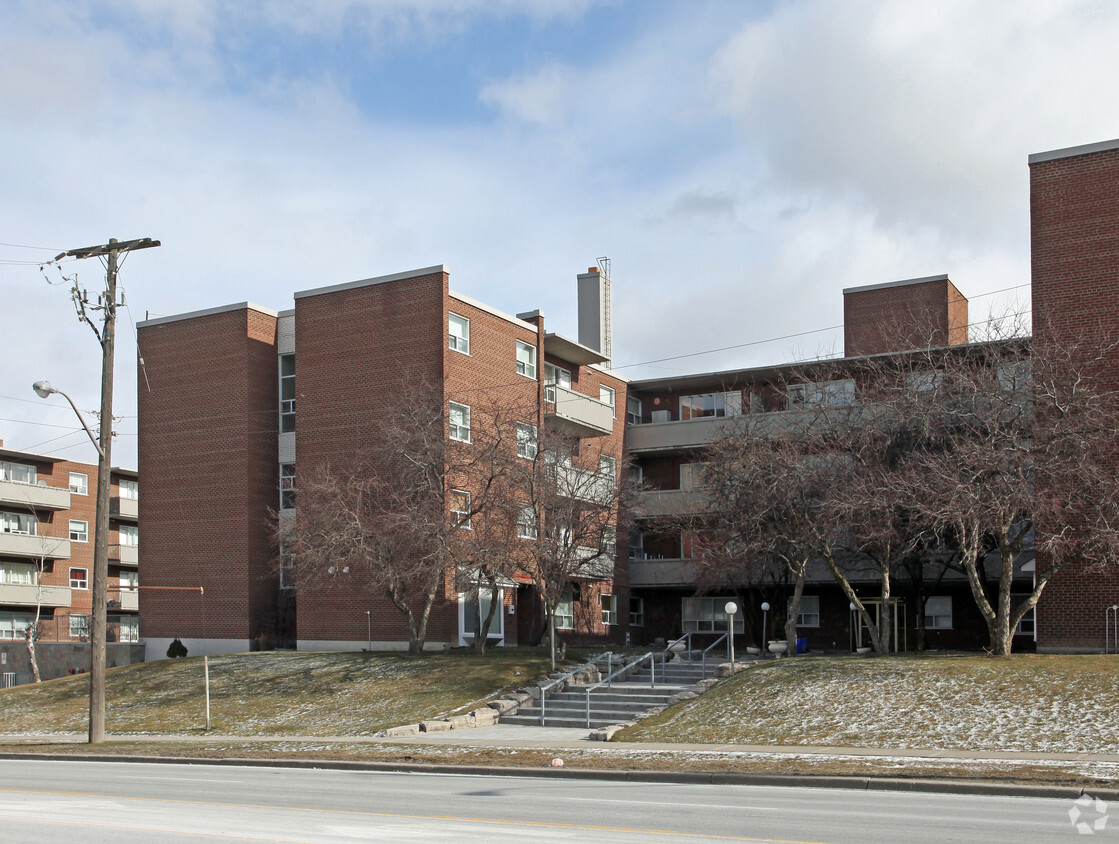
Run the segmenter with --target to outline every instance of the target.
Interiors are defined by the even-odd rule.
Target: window
[[[728,615],[724,608],[727,602],[732,600],[738,601],[729,597],[695,597],[682,599],[682,632],[727,632]],[[734,622],[734,632],[743,633],[743,613],[739,612],[732,617]]]
[[[120,498],[134,500],[138,500],[138,482],[134,480],[125,480],[123,479],[119,481]]]
[[[450,401],[449,410],[450,439],[470,443],[470,407]]]
[[[556,386],[571,390],[571,372],[568,370],[549,363],[544,363],[545,389],[545,399],[549,402],[555,403],[556,399]]]
[[[617,618],[617,598],[613,595],[601,595],[600,598],[602,623],[605,625],[615,625],[618,623]]]
[[[612,560],[616,555],[616,527],[612,525],[608,525],[603,530],[602,552]]]
[[[1035,636],[1036,632],[1036,606],[1026,612],[1022,617],[1014,632],[1014,635]],[[1024,594],[1012,594],[1012,604],[1015,608],[1028,598],[1028,595]]]
[[[138,547],[138,527],[134,525],[121,525],[119,528],[119,545],[129,547]]]
[[[0,461],[0,481],[6,481],[33,485],[37,483],[37,472],[35,467],[29,465]]]
[[[88,570],[84,568],[70,568],[69,572],[70,588],[83,590],[88,589]]]
[[[488,617],[493,606],[493,593],[487,588],[483,588],[478,595],[472,593],[459,593],[460,621],[460,636],[463,643],[473,642],[482,622]],[[497,606],[486,635],[491,643],[501,643],[504,637],[504,616],[502,611],[504,602],[504,590],[499,588],[497,596]]]
[[[139,642],[140,638],[139,633],[139,616],[133,615],[123,615],[119,617],[119,642],[135,643]]]
[[[617,461],[614,457],[605,455],[599,455],[599,474],[609,479],[612,488],[616,483],[616,465]]]
[[[629,559],[644,559],[643,540],[643,532],[638,529],[634,529],[630,534],[629,543]]]
[[[280,506],[281,510],[287,510],[294,509],[296,500],[295,475],[295,464],[281,464],[279,482]]]
[[[521,341],[516,341],[516,371],[520,374],[533,379],[536,379],[536,347]]]
[[[603,403],[609,405],[613,410],[615,407],[616,392],[613,388],[606,386],[600,386],[599,391],[599,400]]]
[[[686,490],[699,489],[705,486],[704,474],[705,464],[701,463],[688,463],[680,465],[680,490]]]
[[[14,534],[35,535],[36,531],[37,523],[33,515],[28,514],[10,513],[5,512],[0,514],[0,532]]]
[[[802,595],[797,620],[797,627],[820,627],[819,596],[807,595]],[[791,609],[791,599],[790,599],[788,608]]]
[[[69,520],[69,537],[71,541],[78,542],[88,542],[88,522],[80,520]]]
[[[466,318],[449,312],[448,316],[449,334],[449,348],[464,354],[469,354],[470,331],[470,320]]]
[[[538,536],[538,529],[536,512],[531,505],[520,505],[517,517],[517,536],[524,539],[536,539]]]
[[[279,574],[279,588],[283,590],[295,589],[295,555],[281,547],[279,557],[280,561]]]
[[[25,638],[25,630],[35,622],[34,614],[9,612],[0,612],[0,640],[12,640]]]
[[[69,616],[69,636],[77,638],[87,638],[89,635],[89,615],[72,615]]]
[[[953,621],[952,616],[952,603],[951,596],[932,596],[926,600],[924,615],[924,625],[926,629],[951,629]]]
[[[21,585],[34,585],[36,581],[35,574],[36,570],[34,565],[30,563],[22,563],[7,561],[0,561],[0,584]]]
[[[651,416],[651,423],[664,423],[671,422],[671,411],[666,409],[652,411]]]
[[[572,629],[574,626],[574,597],[572,588],[568,587],[562,594],[555,611],[555,627],[558,629]]]
[[[468,491],[458,490],[451,490],[450,497],[450,506],[452,522],[464,529],[471,529],[471,496]]]
[[[854,403],[855,395],[855,386],[853,381],[848,379],[823,382],[811,382],[802,384],[792,385],[787,388],[788,409],[792,410],[810,407],[829,407],[848,406]]]
[[[88,475],[81,473],[71,472],[69,475],[69,489],[72,494],[88,495]]]
[[[138,590],[138,571],[121,571],[119,578],[121,592],[132,592]]]
[[[627,406],[626,423],[636,425],[641,423],[641,419],[642,407],[640,398],[631,397],[627,397]]]
[[[537,430],[534,426],[524,423],[516,423],[517,453],[519,457],[530,459],[534,459],[537,454]]]
[[[630,626],[635,626],[639,627],[643,626],[644,616],[644,611],[643,598],[635,597],[630,597],[630,603],[629,620]]]
[[[290,433],[295,431],[295,415],[296,403],[295,380],[295,354],[280,355],[280,433]]]
[[[735,416],[741,414],[741,391],[732,391],[682,396],[680,400],[680,419],[685,420],[698,418]]]

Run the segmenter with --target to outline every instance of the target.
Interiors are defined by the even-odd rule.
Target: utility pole
[[[98,479],[96,502],[94,559],[92,580],[90,702],[88,741],[91,745],[105,740],[105,674],[106,666],[108,550],[113,394],[116,324],[118,255],[135,250],[161,246],[160,242],[147,238],[121,242],[112,237],[107,244],[70,250],[57,256],[56,261],[66,257],[78,258],[104,257],[106,269],[106,290],[96,304],[91,304],[86,293],[75,283],[73,294],[79,320],[88,323],[102,346],[102,380],[100,417]],[[89,311],[102,310],[101,328],[96,324]]]

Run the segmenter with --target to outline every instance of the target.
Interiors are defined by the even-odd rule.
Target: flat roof
[[[280,314],[276,311],[247,301],[239,303],[222,306],[179,314],[149,319],[138,322],[136,327],[144,327],[168,323],[241,310],[253,310],[274,317]]]
[[[599,352],[585,345],[556,333],[545,333],[544,344],[545,352],[577,364],[587,365],[605,362],[607,358]]]
[[[0,458],[13,458],[37,462],[44,462],[51,463],[64,462],[66,458],[44,455],[36,453],[5,448],[0,447]]]
[[[945,274],[901,280],[890,282],[845,288],[842,292],[845,295],[852,293],[905,286],[938,281],[950,281],[949,276]]]
[[[1038,163],[1106,151],[1119,149],[1119,139],[1102,141],[1089,144],[1053,150],[1028,155],[1028,164]]]
[[[443,264],[401,272],[318,288],[295,292],[293,298],[297,300],[306,297],[354,289],[406,279],[440,273],[449,273],[448,267]]]

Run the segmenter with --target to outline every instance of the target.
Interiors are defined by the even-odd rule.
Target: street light
[[[762,602],[761,608],[763,611],[763,639],[768,644],[767,635],[768,637],[767,615],[771,605],[767,602]]]
[[[728,636],[730,659],[732,674],[735,659],[734,652],[734,632],[733,628],[734,616],[738,610],[737,604],[733,601],[728,601],[725,606],[724,609],[728,616]]]
[[[101,418],[101,442],[96,438],[70,396],[53,386],[46,379],[33,383],[33,390],[42,399],[54,394],[61,395],[71,406],[99,455],[95,514],[93,571],[92,580],[90,641],[91,645],[89,725],[89,743],[94,744],[104,740],[105,728],[105,663],[107,631],[107,598],[110,471],[108,455],[111,442],[111,418]]]
[[[371,652],[371,612],[368,610],[366,610],[367,620],[367,652]]]

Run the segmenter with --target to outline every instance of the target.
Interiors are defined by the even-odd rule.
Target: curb
[[[1075,799],[1084,795],[1119,802],[1119,790],[1086,788],[1074,786],[1052,786],[948,780],[864,777],[652,771],[629,771],[613,769],[586,769],[453,765],[329,760],[213,758],[126,756],[99,754],[45,754],[0,752],[0,759],[18,761],[70,761],[284,768],[505,777],[548,778],[633,782],[817,788],[988,796]]]

